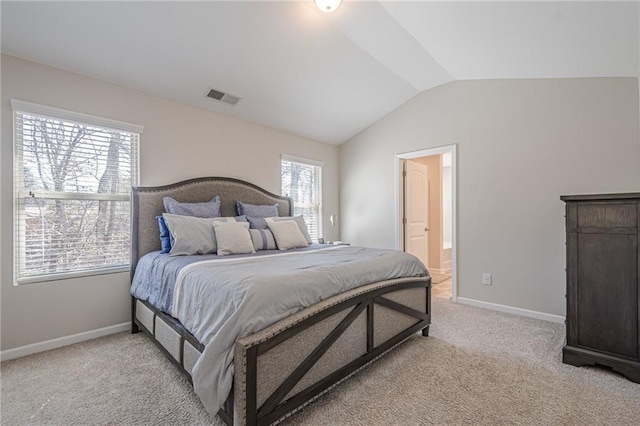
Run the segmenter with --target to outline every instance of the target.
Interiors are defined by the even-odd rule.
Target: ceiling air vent
[[[213,89],[211,89],[206,96],[213,99],[219,101],[235,106],[241,98],[236,96]]]

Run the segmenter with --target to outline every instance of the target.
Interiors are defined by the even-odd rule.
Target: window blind
[[[294,215],[303,215],[311,238],[316,242],[322,235],[322,164],[311,160],[300,159],[295,157],[283,156],[281,162],[281,193],[292,198],[294,202]]]
[[[126,269],[130,261],[130,233],[131,187],[139,183],[138,156],[141,127],[100,118],[16,101],[12,103],[14,110],[15,217],[15,275],[18,283],[40,281]]]

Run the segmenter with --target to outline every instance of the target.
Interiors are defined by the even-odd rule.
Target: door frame
[[[395,190],[396,190],[395,239],[396,249],[402,251],[404,244],[403,215],[404,203],[403,170],[402,164],[403,160],[442,154],[451,152],[452,158],[452,250],[451,254],[452,286],[452,301],[457,301],[457,274],[457,248],[458,244],[457,235],[457,144],[453,144],[444,146],[419,150],[395,155],[395,177],[396,181]]]

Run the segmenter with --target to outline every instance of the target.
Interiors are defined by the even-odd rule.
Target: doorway
[[[396,247],[418,257],[428,268],[432,277],[432,291],[435,297],[449,297],[455,302],[457,298],[456,257],[456,145],[441,147],[396,155],[397,177],[397,214]]]

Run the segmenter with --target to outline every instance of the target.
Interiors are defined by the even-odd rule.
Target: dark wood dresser
[[[567,339],[563,351],[563,362],[574,366],[595,365],[609,367],[635,382],[640,383],[640,294],[639,290],[640,258],[638,245],[640,234],[640,193],[573,195],[560,197],[566,203],[567,311],[566,323]]]

